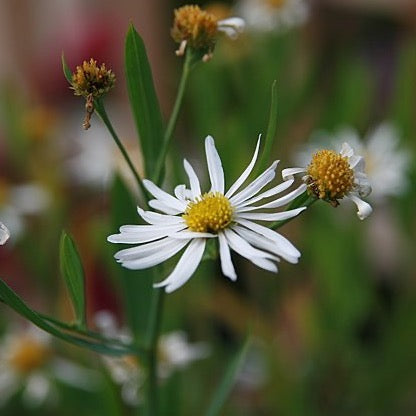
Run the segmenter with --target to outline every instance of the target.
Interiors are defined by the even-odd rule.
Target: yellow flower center
[[[100,97],[105,94],[113,88],[115,81],[115,76],[113,72],[107,69],[103,62],[100,67],[97,65],[97,61],[91,58],[89,62],[85,61],[83,62],[82,66],[77,66],[76,71],[72,76],[72,86],[75,95],[84,96],[86,99],[90,94],[95,98]]]
[[[50,355],[50,349],[42,343],[28,336],[23,336],[14,342],[12,354],[9,360],[12,367],[19,372],[27,374],[40,367],[46,362]]]
[[[217,19],[215,15],[202,10],[196,5],[187,5],[174,10],[174,23],[171,32],[171,34],[174,40],[179,43],[186,41],[191,48],[207,51],[212,51],[215,45],[216,37],[218,32]]]
[[[281,8],[284,4],[285,4],[286,0],[265,0],[266,4],[272,8],[277,9]]]
[[[215,233],[227,227],[232,222],[233,208],[229,200],[223,194],[216,192],[209,192],[211,193],[206,193],[196,200],[189,203],[183,216],[186,223],[191,231],[200,232],[208,232]]]
[[[338,199],[342,199],[347,193],[351,191],[354,185],[354,173],[350,166],[347,158],[331,150],[320,150],[314,154],[310,163],[306,170],[309,177],[309,188],[319,199],[328,199],[334,201]]]

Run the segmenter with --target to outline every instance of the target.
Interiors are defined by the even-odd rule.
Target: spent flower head
[[[92,58],[88,61],[84,61],[82,65],[76,67],[76,71],[72,75],[71,87],[74,91],[74,94],[78,96],[83,96],[86,100],[86,115],[83,126],[85,130],[90,127],[90,122],[91,116],[94,111],[94,99],[98,99],[106,94],[114,87],[115,81],[115,76],[111,69],[107,69],[105,63],[101,63],[101,67],[97,65],[97,61]]]
[[[189,48],[205,61],[209,60],[212,56],[217,40],[219,32],[225,32],[230,38],[236,38],[242,31],[244,27],[244,22],[242,19],[235,17],[219,20],[215,14],[202,10],[198,5],[186,5],[175,10],[173,26],[171,30],[172,37],[176,42],[180,44],[179,49],[175,52],[179,56],[184,55],[186,48]]]
[[[222,164],[212,137],[208,136],[205,141],[205,148],[211,187],[208,192],[202,192],[199,180],[192,166],[184,159],[184,167],[190,181],[190,190],[184,185],[178,185],[174,192],[175,196],[168,194],[149,180],[144,180],[144,187],[156,198],[148,202],[150,206],[161,213],[144,211],[138,207],[138,213],[148,225],[125,225],[120,228],[120,233],[108,237],[108,241],[114,243],[137,244],[137,246],[119,251],[114,257],[125,267],[131,269],[145,269],[160,264],[184,249],[185,251],[170,275],[154,287],[164,287],[168,293],[177,289],[187,282],[196,270],[201,260],[208,240],[213,238],[218,241],[221,264],[223,274],[232,280],[236,280],[237,276],[231,258],[231,249],[243,256],[259,267],[277,273],[277,263],[281,257],[292,263],[297,263],[300,253],[288,240],[278,233],[254,221],[277,221],[290,219],[298,215],[305,207],[276,213],[276,208],[284,206],[306,190],[305,184],[283,196],[276,198],[278,194],[288,189],[293,184],[293,180],[286,181],[265,191],[263,190],[274,178],[278,161],[274,161],[271,166],[244,188],[240,189],[252,172],[258,155],[260,143],[259,139],[251,162],[231,187],[226,191]],[[255,204],[263,200],[260,205]]]
[[[365,167],[364,158],[353,153],[355,152],[348,143],[343,143],[340,153],[333,150],[325,149],[319,150],[314,153],[309,163],[306,167],[284,169],[282,172],[283,179],[293,178],[294,174],[304,174],[303,181],[307,184],[309,193],[320,199],[325,200],[335,207],[339,205],[339,201],[345,198],[350,199],[357,205],[358,210],[357,214],[360,219],[364,219],[371,214],[372,210],[371,206],[360,198],[368,196],[371,192],[371,187],[365,172]]]

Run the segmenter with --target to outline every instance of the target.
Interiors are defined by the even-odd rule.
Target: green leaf
[[[64,332],[58,329],[46,319],[44,318],[38,313],[30,308],[4,281],[0,279],[0,300],[6,304],[22,316],[30,321],[39,328],[60,339],[80,347],[86,348],[99,353],[108,355],[121,356],[126,354],[137,353],[138,351],[127,346],[117,345],[111,345],[111,342],[102,343],[88,338],[88,334],[76,335],[69,332]]]
[[[64,75],[67,80],[71,85],[72,83],[72,72],[66,62],[63,51],[61,57],[61,58]]]
[[[151,177],[154,175],[158,156],[163,142],[163,127],[162,118],[158,101],[155,90],[150,66],[143,41],[133,26],[134,25],[130,25],[127,34],[125,45],[125,68],[128,93],[132,110],[140,140],[145,166],[145,177]]]
[[[236,376],[241,368],[248,350],[250,342],[250,338],[248,335],[241,347],[228,367],[221,382],[218,386],[207,412],[206,411],[206,416],[214,416],[219,415],[222,408],[225,402],[231,391],[235,381]]]
[[[72,238],[63,230],[61,237],[60,244],[60,265],[61,273],[66,283],[75,313],[77,325],[81,328],[86,328],[85,285],[84,271],[80,257]]]
[[[135,271],[129,270],[116,263],[114,259],[110,259],[115,279],[120,282],[124,300],[123,303],[128,324],[136,338],[136,342],[145,344],[152,302],[155,292],[153,285],[154,268],[145,270],[139,270]],[[139,222],[139,217],[136,210],[136,204],[122,180],[117,176],[113,183],[111,191],[111,214],[112,232],[117,232],[120,226],[126,224],[134,224]],[[110,244],[111,254],[120,249],[120,247]]]

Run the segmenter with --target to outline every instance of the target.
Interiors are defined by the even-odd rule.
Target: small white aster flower
[[[318,198],[329,202],[336,207],[343,198],[352,200],[356,205],[358,209],[357,214],[360,219],[364,219],[370,215],[372,211],[371,205],[361,199],[367,197],[371,192],[371,188],[370,183],[365,173],[365,164],[364,157],[354,154],[354,151],[348,143],[343,143],[340,153],[330,150],[320,150],[313,154],[312,159],[307,167],[287,168],[282,171],[282,176],[285,180],[290,179],[297,174],[304,174],[302,179],[308,186],[308,190]]]
[[[297,155],[296,160],[300,165],[308,163],[310,153],[330,144],[335,148],[339,147],[345,142],[349,143],[356,153],[363,156],[365,160],[365,172],[370,183],[372,190],[369,196],[369,200],[375,203],[380,202],[388,197],[401,195],[409,187],[409,181],[407,177],[407,173],[410,163],[410,155],[403,149],[399,149],[399,134],[397,128],[392,124],[388,122],[383,122],[371,131],[364,140],[361,140],[359,134],[355,129],[347,127],[342,128],[333,135],[323,132],[317,133],[312,139],[312,143],[303,151]]]
[[[51,337],[36,327],[32,326],[26,328],[9,331],[0,342],[0,406],[4,405],[13,395],[21,391],[23,403],[29,407],[36,407],[48,402],[56,400],[57,392],[53,382],[58,380],[71,386],[88,390],[96,390],[96,376],[92,371],[86,370],[71,362],[55,356],[51,344]]]
[[[4,245],[10,237],[10,232],[6,226],[0,221],[0,245]]]
[[[181,331],[175,331],[162,335],[159,340],[158,353],[158,377],[164,379],[170,376],[173,371],[184,368],[193,362],[207,357],[209,353],[209,347],[204,343],[190,343],[185,332]],[[142,387],[146,379],[146,374],[142,365],[136,356],[130,355],[125,355],[120,357],[102,356],[103,362],[108,370],[113,381],[120,386],[122,399],[127,404],[134,407],[142,401]],[[105,310],[97,312],[94,318],[97,327],[104,336],[119,340],[126,343],[133,343],[133,338],[127,329],[118,327],[114,315],[108,311]]]
[[[202,258],[208,238],[218,238],[222,273],[232,280],[236,280],[237,276],[231,259],[230,248],[259,267],[277,273],[277,264],[280,257],[292,263],[297,263],[301,254],[284,236],[254,221],[277,221],[293,218],[305,209],[304,207],[282,212],[264,212],[263,210],[274,209],[285,205],[305,191],[306,185],[302,185],[286,195],[263,204],[255,205],[261,200],[273,197],[287,189],[293,184],[293,179],[284,182],[268,190],[261,192],[274,178],[278,161],[273,162],[269,168],[242,190],[239,190],[250,174],[258,156],[260,141],[259,137],[252,161],[226,193],[223,168],[212,137],[208,136],[205,141],[205,148],[211,187],[209,193],[203,193],[197,175],[188,161],[184,159],[184,167],[190,181],[190,190],[184,185],[178,185],[174,190],[175,196],[170,195],[148,180],[143,181],[146,189],[156,198],[148,202],[150,206],[162,213],[147,211],[138,208],[138,213],[148,225],[125,225],[120,228],[120,233],[108,237],[108,242],[130,244],[140,244],[132,248],[121,250],[115,254],[116,259],[125,267],[131,269],[144,269],[160,264],[185,248],[184,252],[171,274],[163,281],[154,287],[165,287],[166,292],[171,293],[187,282],[196,270]]]
[[[236,7],[237,12],[246,22],[248,29],[255,31],[262,32],[283,31],[301,25],[307,20],[309,13],[309,8],[305,0],[240,0]]]

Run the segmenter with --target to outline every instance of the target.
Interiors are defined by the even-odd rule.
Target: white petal
[[[259,135],[256,146],[254,154],[252,158],[252,159],[247,167],[237,180],[234,183],[230,188],[225,195],[227,198],[231,198],[231,197],[240,187],[248,177],[253,169],[254,166],[257,159],[259,150],[261,135]]]
[[[140,270],[152,267],[161,263],[173,256],[181,250],[190,240],[185,240],[175,239],[173,244],[168,247],[163,250],[159,250],[148,255],[148,256],[140,258],[136,258],[132,260],[121,260],[121,264],[125,267],[132,270]]]
[[[176,198],[182,201],[185,201],[186,197],[186,187],[184,184],[180,184],[175,187],[174,192]]]
[[[146,257],[158,252],[164,251],[164,250],[177,245],[176,241],[170,237],[166,237],[166,238],[137,246],[121,250],[115,253],[114,257],[118,260],[123,261],[135,259],[142,258]]]
[[[301,184],[298,188],[284,196],[268,203],[258,206],[248,206],[236,209],[236,213],[252,211],[259,209],[273,208],[277,208],[287,204],[305,191],[307,187],[306,184]]]
[[[18,375],[13,371],[5,366],[2,366],[0,370],[0,406],[3,406],[8,400],[12,396],[19,390],[20,385]]]
[[[305,173],[307,169],[303,168],[297,167],[295,168],[287,168],[282,170],[282,176],[283,180],[294,179],[294,175],[301,173]]]
[[[284,237],[276,232],[277,238],[272,240],[258,233],[246,228],[242,227],[236,224],[233,228],[240,236],[250,242],[254,246],[268,251],[283,258],[288,261],[292,263],[298,263],[298,255],[294,256],[293,253],[297,253],[300,254],[292,244]]]
[[[235,217],[235,221],[238,222],[240,218],[253,220],[268,221],[280,221],[295,217],[301,212],[307,208],[305,207],[301,207],[299,208],[290,210],[277,213],[238,213]]]
[[[170,293],[177,289],[187,282],[198,266],[202,258],[204,251],[206,242],[205,239],[193,239],[183,254],[178,263],[170,275],[163,281],[154,285],[154,287],[160,287],[165,286],[165,292]]]
[[[187,227],[185,224],[175,224],[173,225],[165,225],[161,226],[149,225],[128,225],[120,227],[120,233],[111,235],[107,237],[107,241],[114,243],[135,244],[148,242],[156,240],[170,235]]]
[[[25,389],[24,389],[22,398],[26,405],[30,407],[35,407],[39,406],[44,403],[51,391],[51,386],[50,381],[42,374],[37,373],[30,375],[27,379]]]
[[[209,233],[201,232],[195,232],[187,230],[183,230],[183,231],[178,232],[169,237],[170,238],[178,239],[182,239],[207,238],[216,238],[217,236],[218,235]]]
[[[278,233],[268,228],[254,222],[242,219],[237,222],[245,227],[251,230],[268,238],[276,243],[280,247],[282,251],[281,256],[285,258],[288,262],[297,263],[290,260],[300,258],[300,252],[284,237]],[[283,252],[287,253],[283,256]]]
[[[6,226],[1,222],[0,223],[0,245],[4,245],[6,243],[10,236],[10,232]]]
[[[250,261],[252,257],[265,258],[271,259],[277,261],[278,259],[276,256],[253,247],[245,240],[240,236],[236,233],[230,229],[225,229],[224,232],[227,242],[232,249],[237,252],[244,257],[248,258]]]
[[[148,201],[149,206],[153,208],[166,214],[173,215],[175,215],[183,213],[185,211],[181,208],[182,209],[175,208],[166,204],[159,200],[155,199]]]
[[[201,195],[201,193],[200,184],[197,176],[193,168],[190,164],[185,158],[184,161],[184,168],[188,176],[192,194],[192,197],[195,198]]]
[[[228,36],[232,39],[233,39],[237,38],[239,34],[241,34],[244,30],[245,26],[245,22],[242,18],[236,17],[233,17],[229,18],[218,21],[218,30],[223,31]]]
[[[341,156],[350,158],[350,157],[354,155],[354,151],[350,145],[348,143],[344,142],[342,145],[341,150],[340,152]]]
[[[238,203],[238,207],[243,207],[249,205],[258,201],[262,199],[270,197],[275,195],[284,191],[288,188],[294,183],[294,179],[290,179],[285,181],[274,187],[258,195],[239,204]]]
[[[357,196],[353,194],[348,194],[347,198],[351,199],[356,205],[358,209],[357,214],[358,218],[362,220],[366,218],[372,213],[372,209],[371,205],[366,202],[362,200]]]
[[[230,197],[230,202],[235,206],[245,201],[253,196],[261,190],[265,186],[273,180],[275,176],[275,170],[277,165],[279,161],[274,161],[271,166],[267,169],[259,176],[244,189],[235,195],[231,199]]]
[[[138,214],[143,218],[143,220],[150,224],[155,225],[170,225],[184,223],[183,217],[156,213],[151,211],[145,211],[139,207],[137,207]]]
[[[215,147],[214,139],[210,136],[207,136],[205,143],[205,148],[208,168],[211,185],[211,191],[215,192],[219,192],[224,194],[224,174],[222,165],[221,160]]]
[[[143,184],[150,193],[156,198],[160,200],[166,204],[171,206],[180,210],[185,210],[187,204],[183,201],[181,201],[164,191],[152,182],[150,180],[144,179]]]
[[[228,277],[234,281],[238,278],[237,277],[231,258],[230,249],[227,242],[226,238],[223,233],[218,233],[219,244],[219,248],[221,264],[221,268],[224,275]]]

